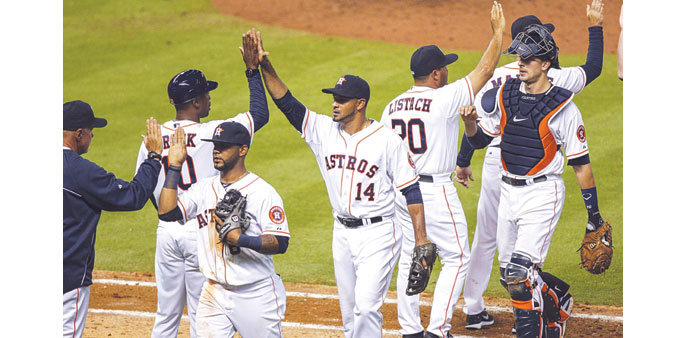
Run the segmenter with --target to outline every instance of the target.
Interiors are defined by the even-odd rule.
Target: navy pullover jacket
[[[116,178],[114,174],[108,172],[98,165],[80,156],[69,148],[64,148],[63,153],[63,293],[92,284],[92,272],[94,264],[96,229],[102,210],[111,211],[134,211],[143,208],[156,186],[161,165],[159,161],[147,159],[142,163],[133,180],[129,182]]]

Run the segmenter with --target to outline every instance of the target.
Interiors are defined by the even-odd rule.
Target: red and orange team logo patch
[[[411,157],[410,154],[407,154],[408,158],[408,161],[411,167],[415,169],[416,168],[414,162],[413,162]]]
[[[577,136],[580,142],[584,143],[586,141],[585,128],[583,125],[580,125],[577,130]]]
[[[285,218],[285,214],[282,208],[278,206],[275,206],[271,208],[269,212],[269,216],[272,222],[276,224],[280,224],[284,222]]]

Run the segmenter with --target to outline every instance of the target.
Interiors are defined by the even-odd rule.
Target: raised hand
[[[464,106],[460,108],[460,115],[462,119],[465,124],[471,124],[475,125],[478,118],[478,117],[475,106],[471,105],[467,105],[469,106]]]
[[[604,6],[601,0],[593,0],[590,6],[587,4],[586,10],[587,18],[591,26],[601,25],[602,27],[604,20]]]
[[[175,131],[174,135],[171,139],[171,146],[169,150],[168,160],[169,165],[180,167],[185,160],[187,156],[185,134],[182,128],[178,127]]]
[[[147,135],[141,135],[143,139],[146,149],[150,152],[152,151],[158,154],[162,154],[162,140],[160,127],[156,120],[152,117],[146,120]]]
[[[502,5],[495,1],[494,2],[491,11],[491,26],[494,33],[500,33],[500,34],[504,33],[505,27],[505,19],[502,8]],[[600,0],[593,0],[598,1]]]
[[[239,48],[242,55],[247,68],[257,69],[259,66],[260,60],[258,51],[257,40],[255,36],[255,30],[254,28],[242,35],[242,42],[243,46]]]

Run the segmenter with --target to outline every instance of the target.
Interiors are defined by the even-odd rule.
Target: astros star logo
[[[342,77],[337,81],[336,86],[340,86],[347,80],[343,77]]]
[[[221,127],[217,127],[214,134],[215,136],[219,136],[220,137],[222,132],[224,131]]]

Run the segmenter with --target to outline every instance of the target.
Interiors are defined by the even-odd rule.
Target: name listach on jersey
[[[361,159],[356,166],[357,158],[353,156],[348,156],[341,154],[333,154],[329,156],[330,157],[325,156],[325,161],[327,169],[330,170],[336,168],[344,168],[344,160],[346,160],[345,169],[352,170],[356,170],[360,173],[365,173],[369,163],[366,159]],[[365,175],[370,178],[372,178],[379,168],[377,165],[371,165],[369,170]]]
[[[397,100],[389,105],[389,114],[391,114],[401,110],[414,111],[430,112],[430,107],[433,99],[424,98],[406,97]]]

